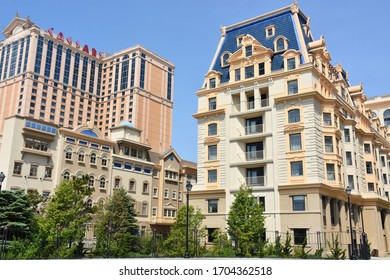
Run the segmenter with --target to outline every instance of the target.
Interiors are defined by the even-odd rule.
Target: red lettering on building
[[[53,32],[52,32],[54,29],[55,28],[51,28],[47,30],[48,33],[52,36],[53,36]]]
[[[99,53],[99,58],[102,59],[103,58],[103,54],[101,50]]]
[[[78,39],[76,42],[76,48],[80,48],[80,43]]]
[[[95,48],[92,48],[92,55],[95,56],[96,56],[97,52]]]
[[[88,53],[89,53],[89,49],[87,44],[85,44],[83,48],[83,51],[87,52]]]
[[[69,37],[65,40],[67,40],[68,44],[72,45],[72,37]]]
[[[64,41],[64,37],[62,32],[59,32],[58,36],[57,34],[57,39],[62,40],[60,41]]]

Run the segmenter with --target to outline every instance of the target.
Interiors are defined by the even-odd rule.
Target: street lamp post
[[[0,172],[0,190],[1,192],[2,184],[3,182],[6,176],[5,176],[3,172]]]
[[[351,260],[355,260],[357,259],[355,251],[355,248],[353,240],[352,222],[351,204],[350,203],[351,188],[348,185],[347,188],[345,190],[347,194],[348,198],[348,202],[349,216],[350,229],[351,247],[351,251],[350,258]]]
[[[184,258],[190,258],[188,250],[189,244],[188,240],[189,222],[189,194],[193,186],[192,185],[189,180],[188,182],[187,180],[186,188],[187,192],[187,196],[186,217],[186,249],[185,253]]]

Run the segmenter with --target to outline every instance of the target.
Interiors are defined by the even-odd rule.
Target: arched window
[[[222,60],[222,67],[227,66],[229,65],[228,60],[230,58],[230,54],[229,53],[225,53],[224,55],[223,53]]]
[[[101,177],[100,180],[100,184],[99,185],[100,189],[105,189],[106,185],[106,181],[105,177]]]
[[[65,157],[67,160],[71,160],[72,158],[73,151],[72,148],[67,148],[66,150]]]
[[[83,177],[83,173],[82,172],[78,172],[76,175],[76,179],[77,178],[81,179]]]
[[[300,110],[298,109],[295,109],[288,111],[288,122],[291,123],[295,123],[300,122]]]
[[[108,166],[107,165],[107,156],[103,155],[101,159],[101,165],[104,167]]]
[[[92,164],[96,164],[96,154],[94,153],[93,152],[90,156],[90,163]]]
[[[136,210],[136,201],[132,199],[130,199],[131,204],[130,209],[132,210]]]
[[[211,123],[213,124],[209,124],[208,127],[208,136],[218,135],[217,134],[217,124],[215,123]]]
[[[384,113],[384,122],[389,128],[390,126],[390,109],[387,109]]]
[[[285,48],[285,40],[283,38],[279,38],[276,43],[276,51],[283,51]]]
[[[146,202],[142,202],[142,206],[141,213],[143,215],[147,215],[148,213],[147,209],[148,211],[148,203]]]
[[[65,180],[69,180],[70,178],[70,172],[69,171],[65,171],[63,175],[63,179]]]
[[[80,162],[84,162],[85,153],[84,150],[80,150],[78,156],[78,161]]]
[[[87,209],[88,208],[92,208],[93,203],[92,199],[88,199],[86,202]]]
[[[91,175],[89,178],[88,183],[88,187],[93,188],[94,186],[94,180],[95,180],[94,176]]]

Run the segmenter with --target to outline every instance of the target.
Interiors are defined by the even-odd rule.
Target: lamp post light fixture
[[[3,172],[0,172],[0,190],[1,192],[2,184],[3,182],[6,176],[5,176]]]
[[[345,190],[347,194],[348,198],[348,204],[349,214],[350,232],[351,246],[351,250],[350,259],[353,260],[357,260],[354,243],[353,240],[352,222],[351,204],[350,201],[351,190],[350,186],[347,186],[347,187]]]
[[[189,234],[188,235],[189,227],[189,194],[193,187],[190,181],[187,181],[186,188],[187,192],[187,196],[186,217],[186,249],[185,253],[184,258],[190,258],[188,250],[189,246],[188,238]]]

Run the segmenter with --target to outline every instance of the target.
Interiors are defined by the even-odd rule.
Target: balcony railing
[[[255,187],[258,186],[265,186],[265,176],[254,176],[250,177],[246,177],[246,184],[249,186]]]
[[[264,125],[263,124],[260,124],[256,125],[250,125],[245,127],[245,131],[246,135],[261,133],[262,133],[264,129]]]
[[[269,99],[262,99],[258,101],[257,100],[253,101],[247,101],[246,106],[246,110],[250,110],[257,109],[269,106]],[[232,111],[235,112],[240,112],[245,111],[245,107],[241,105],[238,103],[234,103],[232,106]]]
[[[248,161],[255,160],[259,160],[264,159],[264,150],[257,150],[259,151],[254,151],[246,152],[246,160]]]

